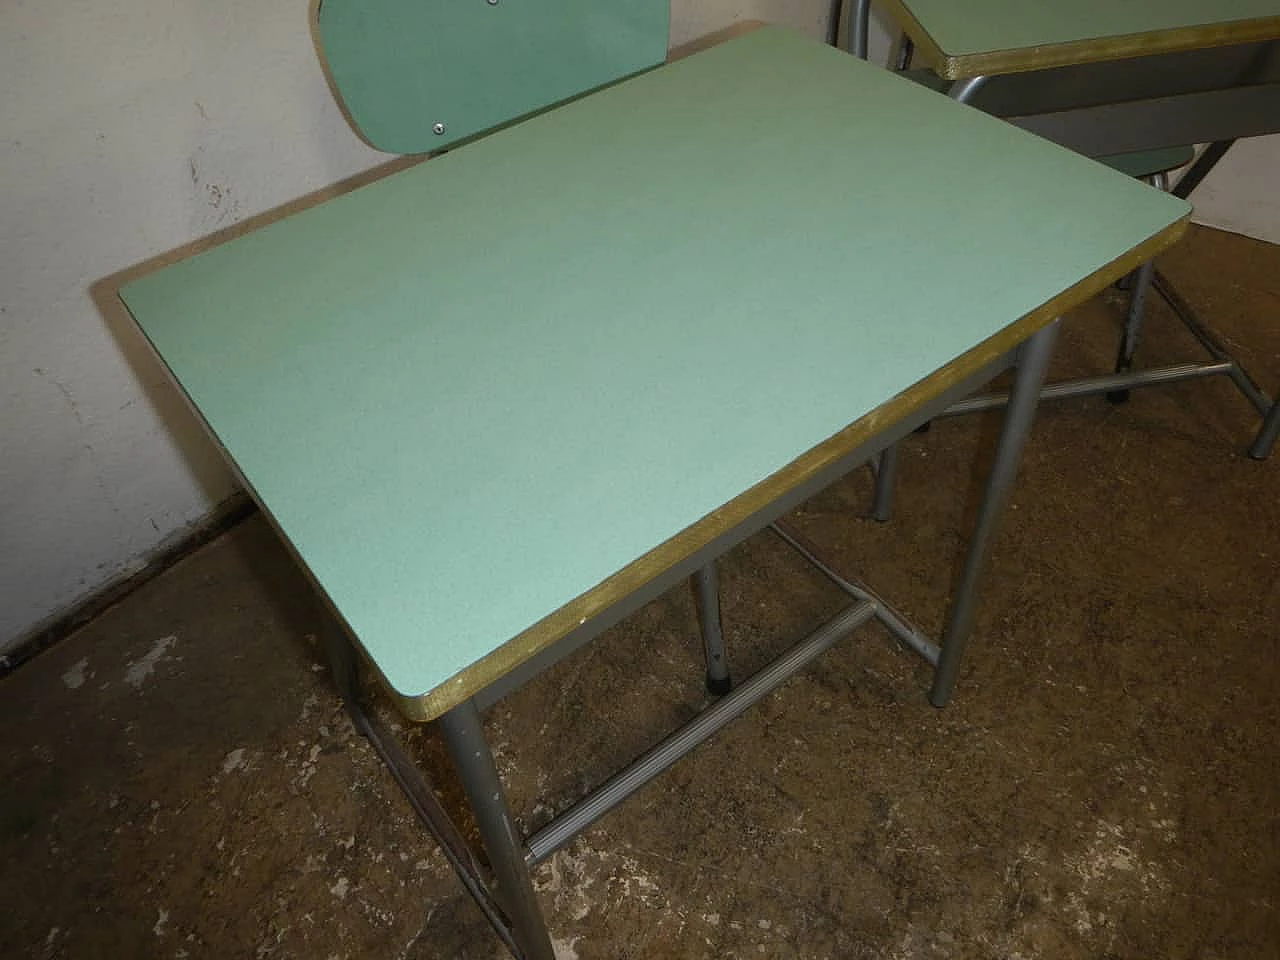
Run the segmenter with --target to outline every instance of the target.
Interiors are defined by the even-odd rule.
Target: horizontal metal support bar
[[[940,655],[940,647],[922,631],[917,628],[902,614],[865,584],[846,577],[839,573],[819,553],[818,548],[787,523],[779,521],[771,525],[771,530],[839,588],[856,600],[873,604],[876,609],[875,616],[899,641],[933,665],[937,665]]]
[[[540,863],[581,832],[806,666],[850,632],[872,619],[877,610],[871,603],[861,603],[848,608],[704,711],[676,732],[558,816],[526,841],[526,860],[531,866]]]
[[[1219,375],[1230,375],[1235,364],[1228,361],[1202,364],[1188,364],[1067,380],[1045,385],[1040,394],[1042,401],[1107,393],[1118,390],[1152,386]],[[958,401],[946,409],[939,418],[980,412],[1007,406],[1008,394],[984,394]]]
[[[639,609],[725,552],[877,455],[882,451],[939,415],[953,403],[971,394],[1014,363],[1013,354],[1007,354],[951,385],[944,392],[897,423],[886,427],[881,432],[787,493],[774,500],[737,526],[716,538],[681,562],[665,570],[648,583],[606,610],[584,622],[559,642],[503,676],[475,695],[476,704],[484,710],[553,664],[564,658],[631,613]]]
[[[1252,378],[1206,325],[1198,317],[1195,311],[1160,272],[1156,271],[1153,277],[1153,286],[1206,352],[1213,358],[1213,362],[1179,364],[1111,374],[1069,379],[1047,384],[1040,393],[1041,400],[1053,400],[1109,393],[1216,376],[1227,376],[1253,406],[1265,417],[1273,407],[1273,400]],[[1007,394],[993,393],[968,397],[949,406],[938,418],[976,413],[1005,407],[1010,402]]]

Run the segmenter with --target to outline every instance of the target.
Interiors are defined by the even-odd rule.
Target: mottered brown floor
[[[1275,959],[1280,946],[1280,456],[1261,464],[1242,456],[1257,422],[1231,385],[1215,379],[1138,392],[1122,407],[1091,397],[1043,406],[993,557],[976,630],[955,702],[942,712],[926,704],[927,668],[873,627],[841,645],[541,867],[535,876],[560,958],[1118,958]],[[352,732],[322,668],[307,587],[259,517],[187,557],[71,637],[0,680],[0,957],[498,958],[503,953],[367,745]],[[704,703],[692,596],[675,589],[491,711],[489,731],[515,807],[534,826]],[[809,536],[932,630],[938,626],[998,421],[990,416],[944,420],[905,443],[898,515],[884,526],[864,518],[871,478],[862,470],[806,505],[793,518]],[[1274,392],[1280,385],[1280,248],[1197,228],[1161,266]],[[728,554],[721,566],[731,658],[740,677],[833,614],[841,597],[767,533]],[[1054,371],[1104,371],[1113,357],[1120,297],[1109,294],[1069,319]],[[1155,301],[1140,356],[1147,361],[1198,357],[1193,342]],[[430,730],[404,732],[453,803],[447,763]]]

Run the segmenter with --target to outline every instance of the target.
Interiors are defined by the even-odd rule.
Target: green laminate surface
[[[1187,205],[908,81],[786,30],[765,29],[538,116],[141,279],[120,292],[138,322],[394,690],[411,697],[429,693],[516,635],[904,390],[1186,215]]]
[[[668,47],[669,0],[433,0],[323,0],[317,18],[321,47],[334,86],[358,130],[375,148],[398,153],[430,152],[663,62]]]
[[[1201,27],[1216,27],[1245,21],[1280,18],[1280,0],[1083,0],[892,0],[907,9],[946,55],[956,56],[1061,45]]]

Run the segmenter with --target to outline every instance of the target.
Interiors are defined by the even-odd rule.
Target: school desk
[[[339,683],[354,712],[499,934],[516,954],[545,960],[553,954],[528,871],[858,625],[875,620],[938,664],[934,697],[946,700],[971,625],[981,562],[1030,425],[1059,315],[1173,242],[1184,227],[1188,206],[996,120],[787,30],[764,29],[556,108],[128,284],[120,296],[343,626],[333,643]],[[759,673],[730,685],[716,595],[715,558],[1010,365],[1018,367],[1015,391],[943,640],[936,644],[865,585],[845,580],[850,606]],[[518,831],[482,731],[481,709],[660,593],[691,576],[699,586],[710,685],[722,693],[702,714],[529,837]],[[480,828],[496,883],[478,866],[418,770],[359,700],[357,660],[372,669],[408,719],[439,723]]]

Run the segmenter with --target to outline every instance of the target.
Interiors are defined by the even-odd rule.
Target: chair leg
[[[491,751],[484,737],[482,719],[474,701],[468,700],[450,710],[437,721],[467,797],[497,883],[496,894],[511,923],[510,933],[524,960],[555,960],[555,952],[531,881],[524,842],[509,807]]]
[[[1226,140],[1212,143],[1205,149],[1180,179],[1172,192],[1181,199],[1188,199],[1194,190],[1213,169],[1234,144],[1236,140]]]
[[[1137,347],[1147,296],[1153,284],[1154,274],[1154,262],[1150,260],[1129,276],[1130,300],[1115,369],[1117,374],[1131,371],[1133,358]],[[1161,172],[1145,178],[1152,187],[1167,192],[1169,187],[1168,172]],[[1131,393],[1127,388],[1107,392],[1107,399],[1114,404],[1126,403]]]
[[[693,578],[695,598],[704,648],[706,667],[705,681],[708,692],[721,698],[732,691],[732,682],[728,667],[721,618],[717,563],[713,560],[697,571]]]
[[[1256,460],[1264,460],[1268,458],[1280,435],[1280,400],[1276,400],[1272,405],[1265,418],[1262,426],[1253,444],[1249,450],[1249,456]]]

